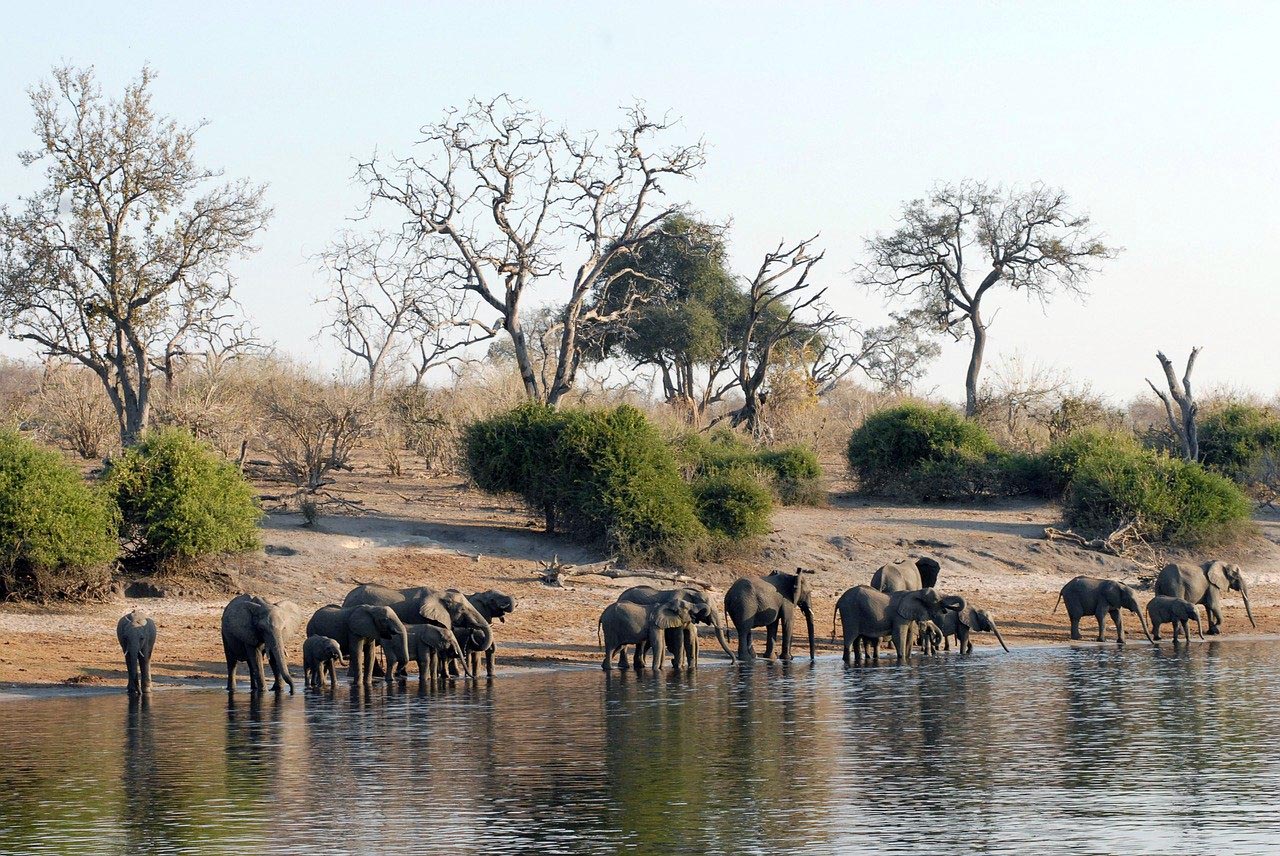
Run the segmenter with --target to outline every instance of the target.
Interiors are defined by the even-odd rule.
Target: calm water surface
[[[1262,853],[1280,848],[1280,709],[1280,643],[1229,641],[1170,647],[1036,649],[879,668],[848,669],[837,661],[704,669],[694,676],[566,671],[527,674],[421,693],[413,682],[405,689],[251,697],[215,691],[157,691],[146,706],[115,694],[0,701],[0,851],[11,853],[237,852],[241,853],[422,852],[445,853],[713,852]]]

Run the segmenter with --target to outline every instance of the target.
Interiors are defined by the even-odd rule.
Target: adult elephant
[[[660,589],[646,585],[630,587],[619,595],[617,602],[632,603],[648,607],[658,604],[669,604],[681,599],[688,605],[691,623],[683,627],[665,629],[664,642],[671,654],[673,668],[680,669],[684,660],[691,669],[697,667],[698,651],[697,624],[713,627],[718,644],[733,662],[736,658],[728,644],[720,617],[705,592],[698,588]],[[641,643],[636,653],[637,660],[643,656],[643,649],[648,643]]]
[[[905,559],[885,565],[875,571],[870,582],[871,587],[885,593],[892,593],[902,591],[912,591],[936,587],[941,563],[929,557],[920,557],[915,559]]]
[[[970,653],[973,646],[969,635],[974,632],[992,632],[1005,652],[1009,650],[1002,637],[992,614],[986,610],[972,607],[961,596],[949,596],[946,601],[957,607],[953,609],[948,609],[937,622],[945,646],[949,650],[949,637],[955,635],[960,653]]]
[[[614,654],[618,654],[620,668],[625,668],[625,645],[636,645],[638,652],[646,642],[652,651],[654,672],[660,670],[664,652],[665,630],[683,628],[691,623],[689,603],[679,598],[673,600],[648,606],[627,602],[616,602],[607,606],[598,619],[598,633],[602,634],[603,659],[601,667],[607,671],[612,668],[611,660]],[[637,671],[644,665],[638,655],[636,661]]]
[[[1155,594],[1179,598],[1205,607],[1209,627],[1207,632],[1211,635],[1219,634],[1222,621],[1222,598],[1228,589],[1240,591],[1250,624],[1256,628],[1256,624],[1252,615],[1247,585],[1239,565],[1215,561],[1209,561],[1200,566],[1174,563],[1166,565],[1158,575],[1155,586]]]
[[[283,647],[301,624],[301,611],[297,605],[289,601],[271,602],[255,595],[241,594],[231,600],[224,609],[221,620],[221,632],[228,673],[227,690],[234,693],[238,662],[246,662],[250,673],[251,691],[257,693],[265,689],[263,662],[264,651],[269,660],[275,681],[272,690],[279,690],[283,681],[293,693],[294,688]]]
[[[1155,646],[1132,587],[1113,580],[1097,578],[1082,575],[1074,578],[1062,587],[1058,600],[1065,605],[1071,625],[1071,639],[1080,640],[1079,622],[1084,615],[1094,615],[1098,624],[1098,642],[1105,641],[1105,619],[1109,614],[1117,631],[1117,644],[1125,643],[1121,614],[1122,609],[1130,611],[1137,615],[1147,639]],[[1055,601],[1054,613],[1058,605]]]
[[[342,607],[331,604],[317,610],[308,622],[306,630],[308,636],[325,636],[337,641],[341,652],[349,658],[352,681],[367,685],[371,683],[375,655],[381,646],[395,652],[397,664],[402,668],[409,658],[406,627],[391,607],[366,605]],[[384,679],[389,683],[393,681],[395,669],[389,657]]]
[[[514,598],[502,592],[490,589],[482,592],[466,595],[466,599],[491,626],[494,620],[505,623],[505,615],[512,613],[517,605]],[[470,657],[472,674],[478,674],[479,667],[478,658],[481,650],[485,656],[486,673],[488,677],[493,677],[496,643],[491,639],[487,648],[470,650],[468,656]]]
[[[918,622],[932,621],[940,627],[945,611],[957,609],[963,604],[962,598],[941,598],[933,588],[887,594],[867,585],[859,585],[846,590],[836,603],[833,619],[838,615],[843,628],[843,659],[848,664],[852,648],[855,663],[862,663],[863,651],[855,643],[873,643],[871,649],[878,661],[879,639],[891,636],[898,662],[910,661],[911,651]]]
[[[794,574],[778,571],[762,577],[746,577],[738,579],[727,591],[724,598],[725,612],[734,626],[738,637],[738,659],[751,661],[755,656],[752,646],[752,630],[757,627],[767,627],[767,636],[765,658],[771,658],[777,625],[781,624],[782,636],[781,660],[793,659],[790,651],[795,609],[799,608],[806,620],[811,660],[815,659],[816,651],[811,596],[808,578],[813,574],[812,570],[798,568]]]
[[[380,585],[365,583],[351,590],[343,600],[342,607],[362,605],[389,606],[404,624],[432,624],[450,631],[454,637],[450,646],[466,633],[471,650],[484,651],[493,645],[493,636],[490,624],[460,591],[415,587],[395,589]]]

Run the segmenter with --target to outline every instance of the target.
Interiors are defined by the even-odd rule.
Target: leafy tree
[[[105,99],[91,69],[62,68],[31,93],[39,147],[19,155],[23,165],[45,164],[46,186],[11,209],[0,207],[0,309],[14,338],[34,343],[49,355],[77,360],[97,374],[113,405],[123,444],[135,443],[149,423],[153,374],[170,375],[175,358],[223,335],[234,308],[228,262],[252,250],[252,241],[271,213],[263,202],[263,188],[244,181],[216,183],[220,173],[197,165],[193,154],[197,127],[184,127],[153,111],[149,88],[155,74],[146,67],[118,101]]]
[[[983,182],[965,181],[958,184],[938,184],[927,197],[905,203],[898,228],[888,235],[878,235],[866,241],[867,260],[855,269],[858,282],[891,296],[909,299],[938,330],[949,332],[957,338],[971,337],[972,347],[966,378],[966,416],[971,418],[978,412],[980,379],[990,320],[983,301],[992,290],[1002,286],[1045,303],[1059,291],[1079,295],[1101,261],[1115,257],[1120,249],[1106,244],[1093,229],[1089,216],[1073,212],[1066,193],[1037,183],[1027,190],[992,188]]]

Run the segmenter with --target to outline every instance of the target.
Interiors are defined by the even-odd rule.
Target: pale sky
[[[849,273],[868,234],[891,229],[902,201],[924,194],[935,181],[968,178],[1024,184],[1037,180],[1063,187],[1125,253],[1094,279],[1087,303],[1058,302],[1046,314],[1017,295],[998,295],[987,365],[1013,354],[1062,369],[1122,401],[1144,391],[1160,347],[1180,362],[1193,344],[1204,346],[1196,377],[1203,386],[1230,384],[1271,395],[1280,390],[1275,339],[1280,330],[1280,274],[1268,258],[1280,241],[1280,68],[1278,3],[596,3],[302,4],[276,11],[263,4],[20,4],[4,10],[0,50],[0,201],[12,202],[39,178],[15,157],[35,141],[26,90],[62,61],[95,66],[108,93],[117,94],[145,61],[157,70],[154,105],[182,122],[209,120],[197,146],[201,163],[267,184],[275,213],[256,255],[236,265],[241,300],[263,334],[288,352],[334,366],[337,350],[314,335],[325,321],[314,301],[325,286],[311,259],[355,211],[361,193],[351,180],[356,160],[376,148],[405,152],[420,126],[471,97],[510,92],[574,129],[614,128],[618,106],[638,99],[683,116],[686,136],[709,144],[709,163],[696,182],[669,188],[710,219],[733,219],[733,261],[744,272],[777,242],[819,232],[828,257],[821,275],[837,308],[871,324],[884,320],[885,304],[853,285]],[[962,399],[967,344],[948,343],[927,384],[951,399]]]

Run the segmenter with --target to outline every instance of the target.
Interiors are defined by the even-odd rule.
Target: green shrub
[[[473,479],[483,491],[516,493],[545,516],[548,532],[559,529],[582,540],[603,542],[627,555],[676,562],[687,561],[707,535],[695,512],[692,492],[681,478],[670,450],[639,410],[629,406],[597,411],[571,409],[557,410],[538,404],[524,404],[507,413],[471,424],[464,434],[467,463]]]
[[[11,596],[22,597],[81,596],[99,594],[110,581],[111,564],[118,554],[115,510],[106,494],[90,485],[54,451],[40,448],[11,430],[0,430],[0,599]]]
[[[1265,455],[1280,450],[1280,419],[1266,409],[1244,404],[1233,404],[1203,417],[1199,426],[1199,448],[1201,460],[1205,466],[1222,474],[1240,484],[1248,484],[1252,482]]]
[[[123,536],[133,544],[134,556],[160,570],[211,554],[238,552],[256,548],[259,543],[257,526],[262,514],[253,491],[237,468],[211,448],[182,429],[165,429],[148,433],[138,445],[127,450],[108,466],[104,482],[121,510]]]
[[[1029,486],[1028,492],[1047,498],[1062,498],[1082,460],[1092,455],[1103,453],[1122,455],[1127,454],[1137,454],[1142,451],[1142,446],[1132,434],[1091,429],[1084,429],[1054,443],[1039,456],[1034,476],[1035,482]]]
[[[1198,464],[1140,448],[1127,448],[1117,443],[1105,443],[1078,457],[1067,492],[1063,514],[1068,524],[1089,534],[1105,535],[1125,522],[1136,523],[1143,534],[1151,540],[1186,546],[1206,545],[1228,540],[1247,528],[1252,506],[1237,486],[1221,475],[1207,471]]]
[[[863,491],[918,500],[968,498],[1004,492],[1006,474],[1002,466],[1000,449],[982,428],[945,407],[931,408],[914,403],[876,412],[851,435],[846,451],[848,462]]]
[[[766,534],[770,531],[770,519],[772,508],[772,496],[769,487],[762,483],[759,477],[746,468],[739,467],[716,472],[701,477],[693,483],[692,490],[699,519],[710,533],[736,541]]]
[[[694,432],[685,433],[674,442],[676,458],[686,479],[693,480],[701,476],[737,468],[767,470],[773,492],[781,503],[787,505],[822,505],[826,500],[826,492],[822,482],[822,471],[816,453],[806,446],[796,445],[769,449],[752,446],[731,431],[723,430],[706,435]]]

